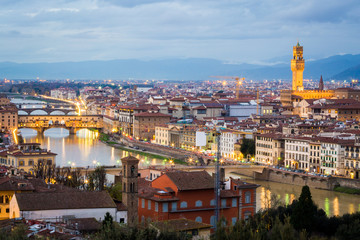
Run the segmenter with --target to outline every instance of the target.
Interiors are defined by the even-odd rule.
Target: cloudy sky
[[[234,63],[247,62],[251,63],[267,61],[275,61],[291,54],[291,48],[299,40],[304,47],[305,58],[320,58],[332,55],[349,53],[360,54],[360,7],[359,0],[76,0],[0,0],[0,61],[29,62],[47,62],[123,59],[133,58],[138,59],[188,58],[193,57],[212,58]]]

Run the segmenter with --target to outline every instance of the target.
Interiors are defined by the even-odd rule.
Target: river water
[[[92,167],[96,165],[107,165],[105,166],[121,165],[120,159],[129,155],[129,152],[117,149],[101,142],[98,138],[98,133],[85,129],[79,130],[76,134],[69,134],[68,130],[61,128],[53,128],[45,131],[44,135],[39,135],[34,129],[19,129],[22,135],[25,143],[33,142],[40,143],[42,147],[58,154],[56,158],[56,165],[61,166],[86,167],[88,166]],[[139,167],[145,167],[151,165],[159,165],[163,164],[163,160],[140,155],[138,154],[131,154],[139,159],[140,159]]]
[[[116,149],[100,142],[95,133],[85,129],[78,131],[76,135],[69,135],[67,130],[59,128],[56,128],[45,131],[44,135],[37,135],[37,131],[30,129],[20,129],[26,143],[27,142],[35,142],[40,143],[42,147],[46,148],[58,154],[56,159],[57,165],[64,166],[77,166],[82,167],[98,165],[119,165],[121,158],[127,156],[128,152]],[[360,210],[360,196],[334,192],[330,191],[315,189],[312,188],[311,191],[314,202],[327,213],[328,216],[338,215],[342,215],[346,213],[353,213]],[[261,181],[256,181],[252,179],[240,177],[246,181],[255,183],[261,185],[257,190],[257,210],[265,207],[267,199],[274,193],[282,203],[289,204],[295,199],[299,197],[301,192],[301,186],[297,186],[271,182]],[[141,160],[140,167],[146,167],[150,165],[164,164],[162,160],[138,155],[134,155]],[[230,174],[233,178],[238,178],[240,175]]]

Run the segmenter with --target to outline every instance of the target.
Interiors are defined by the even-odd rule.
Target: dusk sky
[[[310,59],[322,58],[333,55],[349,53],[356,54],[360,53],[360,0],[176,0],[81,0],[77,1],[63,0],[0,0],[0,61],[29,62],[49,62],[95,60],[129,59],[200,58],[210,58],[222,60],[226,62],[243,63],[275,62],[277,57],[291,56],[292,47],[299,40],[304,47],[305,58]]]

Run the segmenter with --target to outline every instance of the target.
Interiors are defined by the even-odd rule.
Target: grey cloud
[[[2,40],[5,44],[0,45],[0,52],[17,48],[12,45],[12,38],[17,38],[18,43],[29,50],[22,55],[19,53],[13,56],[9,54],[5,56],[15,61],[32,61],[48,59],[48,61],[77,59],[84,60],[98,58],[106,59],[138,57],[136,58],[161,57],[216,57],[221,59],[238,61],[244,59],[255,61],[286,54],[298,37],[317,55],[329,54],[327,50],[314,47],[320,44],[322,39],[327,40],[327,46],[334,52],[348,52],[351,45],[354,51],[360,52],[360,48],[356,42],[359,26],[358,22],[359,8],[356,0],[341,1],[337,0],[328,1],[322,0],[293,0],[196,0],[81,0],[76,1],[64,0],[51,1],[39,0],[26,1],[6,1],[0,10],[0,28],[3,32]],[[353,39],[347,39],[346,46],[340,43],[345,41],[339,37],[351,35]]]

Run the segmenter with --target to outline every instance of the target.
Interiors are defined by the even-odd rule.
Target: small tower
[[[323,91],[324,89],[324,84],[322,76],[322,74],[319,82],[319,90]]]
[[[123,168],[122,189],[122,200],[123,204],[127,207],[128,211],[128,226],[136,226],[138,222],[138,167],[139,159],[132,156],[129,156],[121,159]]]
[[[293,58],[291,61],[291,69],[293,73],[292,84],[292,90],[295,91],[303,91],[304,89],[303,84],[303,80],[304,62],[305,62],[303,58],[303,46],[300,46],[299,41],[296,46],[293,47]]]

